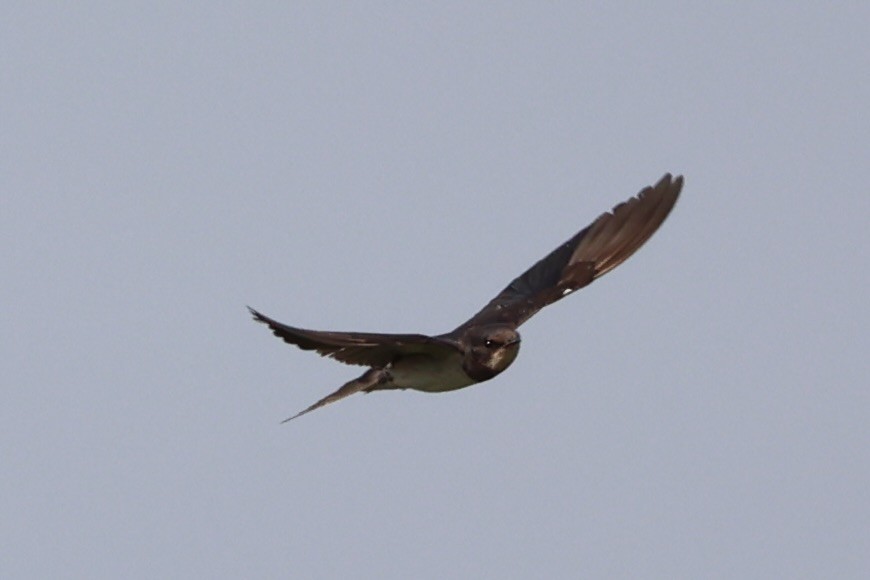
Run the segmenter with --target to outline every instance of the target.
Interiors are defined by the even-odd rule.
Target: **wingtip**
[[[263,323],[267,322],[265,317],[255,309],[249,306],[246,306],[250,314],[255,321]]]
[[[663,188],[671,189],[679,192],[682,188],[684,181],[683,175],[678,175],[674,176],[672,173],[668,172],[653,186],[654,189]]]
[[[684,177],[681,175],[674,175],[669,172],[663,175],[656,183],[641,190],[637,197],[642,198],[653,195],[660,198],[670,198],[674,204],[679,197],[684,183]]]

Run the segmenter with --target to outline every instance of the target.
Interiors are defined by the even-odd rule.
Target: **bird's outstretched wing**
[[[654,186],[645,188],[635,196],[600,216],[591,224],[541,260],[512,282],[480,311],[450,334],[472,326],[499,323],[519,326],[542,308],[587,285],[625,261],[647,241],[663,222],[676,203],[683,184],[682,175],[675,178],[667,174]]]
[[[298,328],[283,324],[268,317],[249,307],[250,312],[255,320],[267,325],[277,337],[304,350],[314,350],[323,356],[328,356],[346,364],[384,367],[399,356],[413,354],[429,354],[435,356],[442,356],[460,347],[446,338],[439,338],[418,334],[390,334],[347,332],[319,331]]]

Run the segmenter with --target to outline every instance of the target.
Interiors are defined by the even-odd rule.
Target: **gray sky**
[[[754,8],[670,2],[648,5],[537,3],[412,5],[296,3],[290,8],[200,3],[71,5],[64,10],[29,2],[6,5],[0,19],[0,215],[2,394],[0,409],[0,575],[4,578],[866,578],[870,571],[870,415],[867,296],[870,132],[870,8],[867,3],[758,3]],[[687,176],[683,197],[664,227],[626,265],[524,324],[522,353],[510,370],[491,382],[450,394],[392,393],[356,396],[285,425],[279,423],[360,372],[284,345],[248,318],[246,303],[286,323],[323,329],[434,333],[449,330],[479,308],[516,275],[593,219],[669,171]]]

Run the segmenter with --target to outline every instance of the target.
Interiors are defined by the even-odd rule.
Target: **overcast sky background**
[[[0,407],[0,577],[18,578],[866,578],[870,572],[870,351],[868,344],[870,177],[870,6],[866,2],[711,4],[527,3],[351,4],[73,3],[63,9],[38,3],[6,3],[0,19],[0,211],[2,403]],[[514,277],[596,217],[667,172],[686,175],[683,197],[660,231],[627,264],[524,324],[522,353],[509,371],[488,383],[450,394],[388,393],[355,396],[286,425],[278,423],[361,372],[285,345],[248,317],[246,303],[288,324],[322,329],[436,333],[453,329]]]

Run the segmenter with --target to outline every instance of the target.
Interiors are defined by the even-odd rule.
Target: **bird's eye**
[[[497,344],[491,339],[486,339],[484,344],[487,348],[491,348],[495,346]]]

